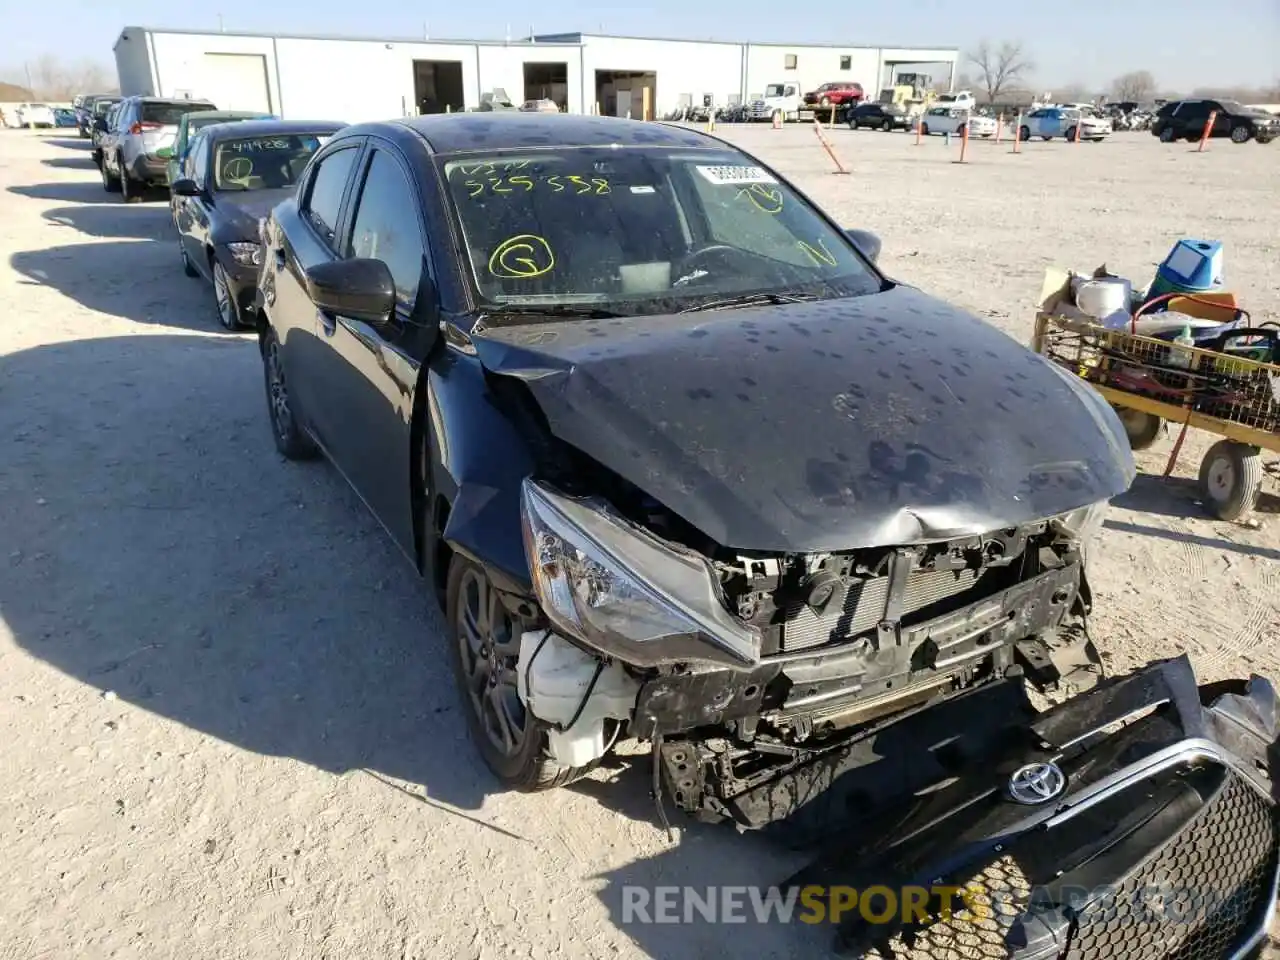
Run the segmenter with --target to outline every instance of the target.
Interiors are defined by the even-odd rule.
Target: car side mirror
[[[202,194],[199,185],[192,179],[188,178],[179,178],[172,183],[171,188],[171,192],[176,196],[194,197]]]
[[[356,258],[317,264],[306,271],[307,294],[320,310],[377,325],[389,321],[396,306],[396,292],[393,278],[385,262],[376,259]]]
[[[845,233],[854,244],[872,263],[876,263],[880,254],[882,245],[881,239],[877,235],[865,230],[849,229]]]

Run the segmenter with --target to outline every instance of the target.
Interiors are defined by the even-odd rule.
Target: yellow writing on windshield
[[[532,279],[549,273],[555,267],[555,257],[548,241],[538,235],[526,234],[512,237],[498,245],[491,254],[488,263],[488,271],[496,277],[506,279]]]
[[[544,188],[556,193],[568,192],[574,195],[604,196],[611,193],[611,185],[607,179],[595,177],[589,178],[577,175],[554,175],[538,178],[525,175],[504,176],[478,174],[462,183],[469,197],[475,198],[487,193],[498,195],[528,193],[537,188]]]
[[[471,177],[478,176],[483,177],[497,175],[501,173],[508,173],[527,168],[530,164],[531,160],[521,160],[519,161],[503,161],[467,163],[460,163],[457,168],[464,176]]]
[[[797,241],[798,246],[818,264],[833,266],[837,266],[837,259],[825,246],[822,240],[818,239],[816,247],[804,241]]]
[[[783,195],[779,189],[761,183],[757,183],[740,189],[737,195],[738,200],[744,198],[748,200],[759,210],[766,213],[776,215],[783,209]]]

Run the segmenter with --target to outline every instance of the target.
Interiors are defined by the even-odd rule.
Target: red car
[[[804,101],[807,106],[821,106],[840,105],[856,103],[862,100],[865,95],[861,84],[853,82],[830,82],[822,85],[815,91],[805,94]]]

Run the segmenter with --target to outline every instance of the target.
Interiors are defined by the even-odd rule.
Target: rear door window
[[[303,213],[307,220],[328,245],[335,247],[340,212],[346,186],[359,151],[358,145],[331,153],[321,160],[311,178]]]

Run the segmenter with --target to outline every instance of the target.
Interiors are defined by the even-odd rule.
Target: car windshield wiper
[[[493,313],[502,314],[536,315],[557,318],[588,319],[610,319],[630,316],[588,304],[549,304],[527,303],[509,303],[494,305],[491,309]]]
[[[678,312],[684,313],[752,306],[805,302],[819,299],[816,295],[803,293],[787,294],[771,293],[765,292],[711,300],[684,309]]]

